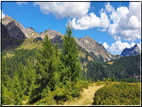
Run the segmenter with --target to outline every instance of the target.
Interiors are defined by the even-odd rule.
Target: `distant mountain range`
[[[6,15],[2,20],[2,50],[6,50],[7,49],[6,47],[10,45],[17,45],[22,44],[17,42],[17,41],[21,41],[27,39],[33,39],[44,40],[42,39],[46,36],[47,34],[53,45],[56,43],[56,40],[59,44],[60,48],[61,48],[63,43],[63,39],[64,35],[57,31],[51,30],[49,27],[49,29],[42,32],[40,34],[36,32],[33,28],[29,27],[25,29],[22,24],[18,23],[16,20],[11,18],[10,16]],[[91,58],[93,59],[95,58],[102,62],[104,62],[117,59],[121,57],[120,55],[113,55],[106,50],[103,45],[97,42],[93,39],[88,36],[83,37],[85,38],[75,38],[75,40],[78,45],[82,51],[81,54],[85,52],[86,55],[86,52],[89,53]],[[123,53],[122,56],[125,56]],[[127,52],[122,52],[125,53]]]
[[[114,55],[108,52],[103,45],[91,38],[88,35],[82,38],[74,38],[80,51],[80,55],[79,53],[80,58],[81,66],[83,70],[83,74],[87,79],[91,78],[96,81],[97,79],[102,80],[105,76],[105,78],[114,76],[118,79],[131,78],[138,79],[140,78],[139,69],[140,68],[139,64],[140,60],[139,61],[140,55],[139,57],[140,50],[137,45],[129,49],[128,48],[124,49],[121,55]],[[33,28],[29,27],[25,29],[22,24],[18,23],[17,21],[6,15],[2,20],[1,24],[2,38],[2,51],[7,51],[5,52],[10,54],[8,55],[14,55],[13,53],[19,49],[30,49],[27,51],[29,51],[35,48],[37,49],[42,48],[42,40],[44,39],[45,35],[48,35],[48,37],[51,41],[53,45],[57,42],[59,43],[59,47],[62,48],[64,35],[57,31],[49,29],[44,31],[45,32],[37,33]],[[130,57],[122,57],[124,56],[128,56]],[[136,55],[134,56],[130,56],[131,55]]]
[[[136,55],[140,54],[140,50],[137,44],[136,44],[131,48],[126,48],[122,51],[121,55],[124,56]]]

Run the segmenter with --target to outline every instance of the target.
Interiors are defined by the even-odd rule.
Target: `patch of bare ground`
[[[91,84],[89,87],[88,85],[88,89],[85,89],[85,87],[81,93],[80,97],[79,98],[75,98],[71,101],[68,101],[63,104],[66,105],[92,105],[93,101],[94,95],[96,91],[106,85],[104,84],[98,85],[95,83]]]

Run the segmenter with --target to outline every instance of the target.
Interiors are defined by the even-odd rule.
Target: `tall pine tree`
[[[54,46],[57,48],[53,49],[55,48],[53,47],[51,41],[49,40],[47,35],[46,35],[44,40],[43,43],[43,47],[36,55],[36,63],[37,61],[36,67],[37,77],[38,77],[35,82],[35,84],[38,86],[31,92],[30,97],[31,101],[34,102],[39,99],[46,96],[47,93],[54,90],[58,88],[60,84],[59,85],[60,78],[60,74],[58,74],[60,69],[59,70],[60,64],[59,62],[60,60],[58,56],[59,56],[59,49],[57,47],[59,46]]]
[[[64,36],[63,43],[63,53],[62,60],[64,64],[67,69],[66,72],[66,76],[69,77],[69,81],[75,83],[76,83],[79,78],[81,70],[80,62],[79,59],[79,55],[78,55],[79,53],[77,45],[75,42],[74,38],[72,36],[72,29],[69,22],[68,21],[68,26],[66,28],[66,35]]]
[[[23,92],[21,83],[20,78],[19,71],[15,71],[14,73],[13,80],[13,92],[15,96],[14,100],[14,104],[17,105],[21,105],[22,104],[22,100]],[[19,68],[20,68],[20,67],[19,66]]]

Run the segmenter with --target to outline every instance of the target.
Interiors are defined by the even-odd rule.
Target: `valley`
[[[141,82],[140,81],[141,76],[140,72],[141,68],[140,63],[140,50],[137,45],[128,50],[128,53],[126,48],[124,53],[123,51],[121,55],[114,55],[107,51],[104,46],[93,39],[87,35],[83,38],[76,38],[72,37],[72,28],[68,25],[66,29],[66,34],[61,34],[60,32],[49,29],[44,31],[39,34],[32,27],[25,28],[19,23],[14,19],[6,15],[2,20],[2,81],[2,104],[5,105],[103,105],[112,105],[110,104],[117,105],[129,105],[134,104],[139,105],[138,101],[140,96],[139,91]],[[114,99],[116,95],[113,92],[114,96],[110,94],[109,88],[112,90],[121,91],[120,95],[124,96],[121,100],[127,99],[121,89],[121,86],[124,87],[126,86],[128,91],[129,91],[126,96],[129,96],[128,102],[118,101]],[[109,103],[105,100],[106,96],[101,94],[102,92],[107,94],[109,96],[110,95]],[[131,103],[131,99],[133,99],[131,92],[131,88],[135,98],[135,102]],[[134,84],[137,88],[135,89],[128,84]]]

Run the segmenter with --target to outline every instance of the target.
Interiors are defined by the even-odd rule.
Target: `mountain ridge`
[[[18,23],[16,20],[11,18],[10,16],[6,15],[2,20],[2,25],[4,25],[5,26],[10,37],[11,37],[18,40],[22,40],[32,38],[40,40],[43,40],[46,34],[47,36],[48,34],[48,37],[51,41],[53,45],[57,42],[56,41],[59,43],[59,47],[61,48],[63,44],[63,39],[64,35],[57,31],[49,29],[44,31],[40,33],[36,32],[32,27],[29,27],[25,29],[22,24]],[[113,55],[105,49],[105,47],[101,44],[100,44],[96,41],[87,35],[85,37],[81,38],[75,38],[75,42],[82,48],[84,48],[87,52],[91,54],[91,56],[99,58],[101,62],[104,62],[117,59],[121,57],[120,55]]]
[[[122,52],[121,55],[124,56],[136,55],[140,54],[140,50],[137,44],[136,43],[133,47],[129,48],[126,47]]]

